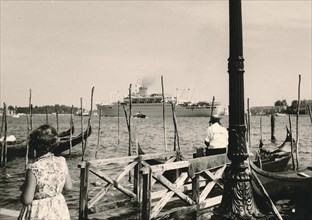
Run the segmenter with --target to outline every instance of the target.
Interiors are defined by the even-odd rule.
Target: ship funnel
[[[143,97],[147,96],[147,92],[148,88],[146,87],[139,87],[139,92],[140,96],[144,96]]]

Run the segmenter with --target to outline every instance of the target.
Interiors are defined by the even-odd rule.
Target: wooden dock
[[[0,208],[0,219],[10,220],[14,220],[12,219],[16,220],[19,215],[19,211],[8,209],[4,208]]]

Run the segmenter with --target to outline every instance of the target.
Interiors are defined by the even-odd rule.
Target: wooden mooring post
[[[151,170],[149,167],[149,172],[143,174],[143,190],[142,207],[142,220],[145,220],[150,219],[151,209],[151,179],[152,177]]]
[[[193,212],[192,217],[193,220],[198,220],[200,219],[199,212],[200,208],[199,203],[200,192],[199,181],[199,176],[200,176],[199,174],[195,174],[195,176],[192,180],[192,199],[196,202],[197,206],[196,204],[196,210],[197,211]]]
[[[272,114],[271,117],[271,142],[274,143],[276,142],[275,133],[275,121],[276,119],[275,114]]]
[[[89,180],[88,176],[89,172],[89,163],[82,161],[78,166],[80,169],[80,187],[79,206],[79,220],[83,220],[88,219],[88,190]]]
[[[0,159],[1,163],[0,165],[3,165],[3,167],[6,167],[7,159],[7,128],[7,110],[6,105],[7,104],[3,103],[3,113],[2,117],[3,117],[2,123],[5,123],[1,125],[4,126],[4,135],[3,140],[1,144],[1,157]]]

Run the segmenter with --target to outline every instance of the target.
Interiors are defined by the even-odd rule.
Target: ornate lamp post
[[[230,30],[230,56],[228,60],[229,86],[229,136],[228,157],[231,161],[231,164],[226,168],[225,175],[225,186],[222,201],[217,211],[214,216],[214,219],[255,219],[260,214],[255,205],[252,193],[250,173],[248,172],[246,164],[244,162],[248,157],[245,137],[246,129],[244,117],[244,67],[243,48],[242,25],[241,0],[229,0]]]

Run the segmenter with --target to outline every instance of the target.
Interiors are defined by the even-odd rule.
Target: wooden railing
[[[223,184],[220,180],[227,164],[223,162],[212,163],[214,156],[205,157],[193,159],[186,161],[179,161],[179,152],[170,152],[166,153],[152,154],[105,159],[82,162],[79,166],[81,170],[80,182],[81,180],[80,192],[79,219],[88,219],[88,212],[95,208],[98,204],[111,188],[115,188],[127,197],[136,207],[138,211],[138,218],[146,220],[158,218],[160,216],[171,215],[175,212],[193,213],[195,220],[199,216],[199,211],[216,205],[221,202],[221,193],[212,196],[211,193],[216,185],[219,189],[223,189]],[[89,177],[90,172],[107,183],[89,200],[88,199],[90,190]],[[116,174],[109,173],[109,166],[115,167],[118,163],[123,168]],[[205,166],[195,170],[191,169],[194,164],[202,161],[209,161]],[[129,172],[133,174],[133,182],[130,184],[124,184],[128,181],[125,178]],[[182,201],[182,206],[181,204],[174,208],[165,208],[171,204]],[[160,158],[165,159],[160,165],[157,160]],[[103,171],[104,167],[106,171]]]
[[[88,219],[88,211],[97,205],[97,204],[107,193],[112,187],[116,189],[124,194],[131,200],[136,204],[140,204],[141,198],[140,194],[142,190],[140,188],[141,183],[140,172],[139,172],[142,167],[150,166],[149,161],[154,160],[165,158],[170,158],[164,162],[172,162],[176,160],[177,156],[177,152],[170,152],[166,153],[162,153],[145,155],[123,157],[115,158],[84,161],[77,166],[80,168],[80,191],[79,214],[79,219]],[[99,192],[89,200],[88,199],[90,189],[89,188],[89,174],[90,172],[100,179],[105,181],[107,184],[101,188]],[[110,165],[113,169],[116,164],[122,165],[124,166],[119,174],[114,173],[115,178],[111,176],[114,174],[107,174],[107,172],[102,171],[101,168],[105,168],[107,170]],[[133,176],[133,185],[124,186],[122,182],[125,178],[132,170]]]
[[[143,188],[142,213],[142,219],[156,219],[164,207],[175,200],[179,199],[187,205],[181,205],[176,209],[170,208],[162,213],[162,216],[169,216],[174,212],[183,210],[184,213],[193,213],[193,219],[197,219],[199,215],[199,211],[216,205],[220,203],[222,198],[221,194],[210,198],[208,198],[209,193],[211,193],[215,185],[218,185],[220,189],[223,189],[223,184],[220,180],[227,165],[225,164],[206,169],[198,170],[194,174],[194,176],[190,177],[190,165],[196,160],[208,160],[209,157],[202,157],[204,158],[186,161],[182,161],[147,167],[143,168],[141,172],[143,177]],[[180,174],[174,183],[170,182],[167,178],[163,176],[163,173],[170,170],[181,170]],[[152,189],[156,180],[166,189],[156,191]]]

